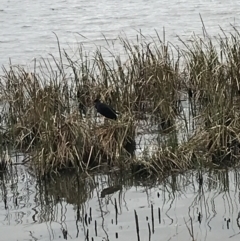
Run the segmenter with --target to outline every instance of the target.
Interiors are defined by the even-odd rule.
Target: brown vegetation
[[[123,63],[116,55],[114,65],[105,60],[101,52],[96,51],[93,60],[85,59],[83,52],[79,51],[79,60],[74,62],[66,52],[62,53],[70,65],[64,67],[61,54],[59,62],[55,59],[57,71],[47,62],[43,61],[40,68],[34,68],[33,73],[29,73],[23,68],[15,66],[5,68],[0,80],[2,112],[2,128],[1,135],[2,145],[11,147],[28,154],[30,166],[42,175],[68,168],[72,168],[83,171],[104,165],[150,173],[161,173],[172,170],[184,170],[190,168],[212,164],[219,165],[238,165],[240,142],[239,102],[240,56],[240,36],[236,29],[229,37],[224,34],[216,39],[194,37],[190,44],[183,43],[185,47],[174,54],[175,49],[169,44],[160,40],[151,44],[138,43],[132,46],[127,40],[121,39],[129,60]],[[96,97],[114,106],[121,114],[116,122],[108,120],[100,124],[93,109],[93,101]],[[154,144],[144,145],[143,149],[136,154],[134,149],[139,149],[137,139],[147,139],[155,135]]]

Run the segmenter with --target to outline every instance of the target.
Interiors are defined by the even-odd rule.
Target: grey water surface
[[[192,171],[181,174],[173,174],[164,179],[149,180],[145,178],[140,179],[114,172],[107,175],[97,174],[90,177],[71,175],[66,175],[50,180],[39,182],[33,177],[21,166],[16,166],[9,170],[10,173],[1,175],[0,212],[0,241],[10,241],[37,240],[41,241],[58,240],[138,240],[136,225],[138,223],[140,240],[164,241],[169,240],[240,240],[240,212],[239,171],[216,170],[203,172],[203,184],[199,184],[199,173]]]
[[[10,57],[13,64],[29,64],[34,58],[47,57],[49,53],[57,56],[58,50],[56,38],[53,32],[55,32],[59,38],[62,47],[70,52],[74,53],[81,43],[88,50],[92,50],[97,45],[107,47],[106,39],[115,41],[119,35],[125,36],[130,40],[136,40],[136,36],[140,29],[144,35],[155,36],[155,29],[162,37],[163,27],[166,32],[166,39],[176,45],[179,43],[177,36],[185,40],[190,38],[193,33],[202,34],[202,24],[199,15],[200,13],[210,36],[217,36],[219,33],[219,25],[226,31],[232,31],[231,24],[238,28],[240,20],[240,2],[236,0],[227,1],[221,0],[193,0],[189,1],[185,0],[160,1],[155,0],[151,1],[143,0],[111,0],[113,1],[99,0],[86,1],[80,0],[60,0],[48,1],[44,0],[40,1],[22,0],[17,1],[11,0],[2,0],[0,6],[0,66],[8,64]],[[116,51],[119,52],[119,46],[116,42],[115,47]]]

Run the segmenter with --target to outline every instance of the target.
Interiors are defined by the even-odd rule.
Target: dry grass
[[[53,59],[56,64],[57,72],[49,62],[42,60],[39,68],[34,68],[31,74],[23,68],[11,66],[5,69],[0,81],[2,108],[2,124],[1,139],[3,144],[29,154],[31,167],[36,170],[42,175],[68,168],[72,168],[83,171],[87,171],[95,167],[108,166],[140,171],[144,170],[148,173],[161,173],[172,170],[183,170],[199,166],[212,164],[216,165],[238,165],[240,138],[239,108],[238,106],[240,89],[239,84],[240,35],[235,28],[232,35],[226,36],[224,32],[214,41],[206,36],[202,39],[195,36],[190,44],[184,43],[185,48],[177,51],[177,55],[172,53],[177,50],[170,44],[161,41],[158,35],[158,42],[153,40],[151,44],[140,42],[134,45],[125,39],[120,39],[125,50],[128,60],[124,62],[117,56],[113,56],[113,63],[106,61],[98,49],[92,59],[84,57],[83,51],[80,47],[78,61],[73,60],[65,51],[60,55],[60,60]],[[112,105],[121,113],[117,121],[108,121],[103,124],[97,123],[95,115],[92,109],[95,98],[99,98]],[[135,155],[136,139],[140,130],[145,130],[144,138],[157,132],[158,140],[153,149],[146,145],[141,154]],[[182,104],[181,99],[188,94],[189,112],[179,110]],[[61,58],[66,58],[69,66],[64,66]],[[159,126],[159,130],[152,132],[152,126]],[[185,136],[184,140],[179,141],[180,135]],[[179,125],[179,121],[185,124]]]

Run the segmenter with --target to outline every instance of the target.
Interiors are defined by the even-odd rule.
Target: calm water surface
[[[136,213],[139,226],[139,232],[140,240],[164,241],[169,240],[191,240],[191,234],[197,240],[240,240],[240,212],[239,171],[208,171],[203,174],[203,186],[199,185],[197,172],[188,172],[184,174],[174,175],[162,180],[151,181],[146,178],[142,180],[114,173],[107,175],[98,175],[84,179],[73,175],[59,178],[45,182],[38,182],[23,168],[19,166],[10,171],[9,175],[1,175],[0,212],[0,241],[35,240],[43,241],[56,240],[80,240],[137,240],[136,223]],[[109,191],[108,187],[116,187]],[[64,230],[67,235],[63,235]]]
[[[155,29],[161,34],[164,27],[166,31],[166,39],[178,45],[177,35],[184,39],[188,39],[194,31],[197,34],[202,33],[202,24],[200,20],[199,14],[201,14],[209,34],[215,37],[219,32],[219,25],[226,30],[231,30],[230,23],[238,28],[240,21],[240,2],[237,0],[228,1],[220,0],[194,0],[188,1],[184,0],[160,1],[134,0],[130,1],[126,0],[111,0],[113,1],[99,0],[86,1],[80,0],[62,0],[48,1],[44,0],[40,1],[22,0],[17,1],[11,0],[1,1],[0,10],[0,66],[8,64],[10,57],[14,64],[25,64],[40,56],[47,57],[49,53],[53,54],[57,54],[57,48],[56,39],[53,33],[54,31],[58,36],[62,47],[70,51],[74,52],[79,44],[83,44],[89,51],[95,45],[108,46],[103,37],[103,33],[108,40],[114,40],[124,32],[128,39],[135,39],[136,34],[140,29],[144,35],[154,35]]]

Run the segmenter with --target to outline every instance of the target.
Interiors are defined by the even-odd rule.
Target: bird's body
[[[103,103],[98,99],[97,99],[93,102],[95,103],[95,107],[98,113],[99,113],[105,117],[107,118],[116,120],[117,119],[117,115],[116,115],[117,113],[113,108],[104,103]]]

